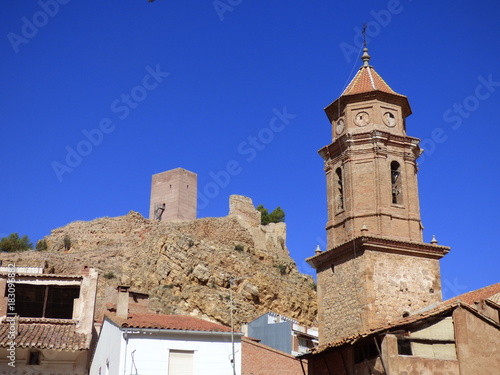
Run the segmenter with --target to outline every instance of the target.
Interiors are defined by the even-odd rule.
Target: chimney
[[[117,300],[116,315],[117,317],[126,319],[128,317],[128,313],[129,291],[129,286],[119,286],[117,287],[118,293]]]
[[[89,267],[86,265],[85,264],[82,268],[81,273],[83,276],[89,276]]]
[[[19,334],[19,318],[20,318],[18,314],[16,314],[14,318],[14,324],[15,336],[17,337]]]

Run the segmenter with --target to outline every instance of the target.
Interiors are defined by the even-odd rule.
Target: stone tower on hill
[[[197,175],[194,173],[181,168],[171,170],[153,175],[152,178],[149,219],[154,220],[161,221],[176,220],[192,220],[196,219],[197,203]]]
[[[342,95],[325,109],[332,128],[332,142],[318,151],[324,160],[327,184],[327,250],[307,259],[317,272],[319,306],[318,310],[320,345],[397,320],[410,313],[442,300],[439,261],[450,249],[447,247],[423,243],[417,183],[417,159],[420,155],[419,140],[406,135],[406,118],[412,113],[407,97],[394,92],[369,64],[370,57],[366,48],[362,57],[363,64]]]

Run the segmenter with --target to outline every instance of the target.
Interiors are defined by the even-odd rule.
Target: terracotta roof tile
[[[472,305],[477,301],[484,300],[494,296],[500,292],[500,282],[492,285],[481,288],[452,298],[442,303],[445,303],[459,300],[460,301]]]
[[[449,312],[460,306],[476,313],[479,313],[471,306],[477,301],[487,299],[492,296],[496,297],[500,291],[500,282],[480,289],[463,294],[443,302],[432,308],[423,312],[414,314],[402,319],[392,322],[388,322],[386,325],[363,332],[358,333],[335,341],[324,344],[319,346],[311,352],[304,355],[306,357],[312,354],[316,354],[332,348],[339,347],[346,344],[353,343],[359,339],[374,334],[409,325],[433,316],[438,316]]]
[[[76,324],[72,321],[63,324],[59,322],[51,323],[19,323],[19,329],[15,341],[17,348],[27,348],[50,349],[68,351],[76,351],[89,349],[90,337],[82,333],[76,333]],[[0,347],[8,347],[10,342],[9,334],[11,325],[8,321],[4,320],[0,325]]]
[[[342,94],[342,96],[347,95],[351,95],[370,92],[373,91],[379,91],[389,93],[395,95],[402,96],[391,89],[389,86],[375,70],[369,65],[363,65],[359,70]]]
[[[213,332],[231,332],[231,328],[229,327],[207,321],[197,318],[188,316],[155,314],[129,314],[127,319],[117,317],[113,315],[107,315],[108,318],[116,324],[123,328],[147,328],[173,330],[200,331]]]
[[[500,293],[496,293],[495,295],[488,297],[488,301],[489,300],[499,305],[500,305]]]

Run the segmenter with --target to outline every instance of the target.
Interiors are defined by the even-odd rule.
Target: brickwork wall
[[[337,149],[338,153],[326,161],[327,197],[328,218],[327,227],[328,248],[332,248],[361,234],[360,230],[363,225],[367,226],[370,234],[408,241],[422,241],[422,227],[420,221],[420,214],[416,168],[413,156],[414,146],[411,138],[400,139],[398,143],[388,138],[381,140],[379,134],[363,134],[363,139],[354,140]],[[401,185],[400,202],[395,205],[392,200],[391,163],[394,161],[398,162],[401,170],[400,181]],[[343,199],[343,209],[339,199],[339,185],[336,171],[340,167],[342,171]]]
[[[161,205],[165,202],[165,209],[160,221],[165,221],[178,219],[185,220],[192,220],[196,219],[197,200],[197,175],[194,173],[181,168],[177,168],[172,170],[156,174],[152,176],[152,180],[149,219],[155,220],[155,209],[156,205]]]
[[[303,373],[300,361],[291,355],[274,349],[245,338],[242,339],[242,375],[303,375]],[[306,375],[308,366],[306,361],[303,360],[303,364]]]

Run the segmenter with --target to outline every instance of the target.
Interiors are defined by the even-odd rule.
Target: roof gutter
[[[188,334],[194,334],[206,336],[231,336],[232,332],[204,331],[182,330],[167,329],[157,328],[143,328],[125,327],[121,327],[121,330],[126,334],[134,334],[134,332],[160,333]],[[234,335],[242,337],[244,334],[239,332],[235,332]]]

